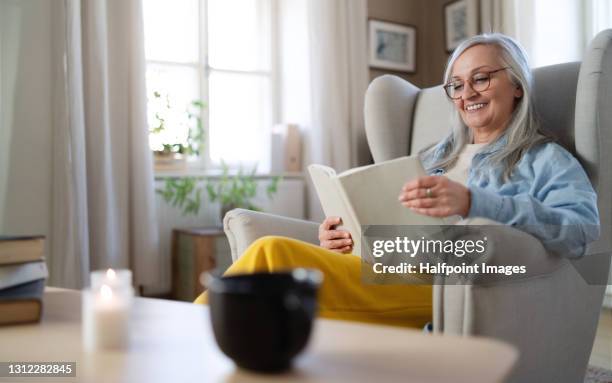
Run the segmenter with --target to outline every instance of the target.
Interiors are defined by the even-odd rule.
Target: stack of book
[[[0,236],[0,325],[36,322],[40,320],[42,309],[42,297],[48,273],[44,258],[44,237],[40,236],[20,237],[14,237]]]

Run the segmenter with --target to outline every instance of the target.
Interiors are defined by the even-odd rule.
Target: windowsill
[[[200,177],[214,179],[221,178],[223,174],[222,170],[218,169],[178,169],[176,170],[154,170],[154,175],[156,180],[160,179],[169,178],[194,177]],[[256,173],[254,176],[255,179],[268,179],[273,177],[280,176],[284,179],[304,179],[304,172],[283,172],[281,173]],[[238,171],[230,171],[230,176],[237,175]]]

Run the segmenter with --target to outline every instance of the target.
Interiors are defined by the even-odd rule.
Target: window
[[[537,20],[534,24],[536,32],[533,37],[534,41],[533,45],[532,64],[536,67],[581,60],[582,53],[584,49],[581,35],[579,14],[581,14],[580,4],[574,0],[539,0],[534,2],[535,6],[535,12]]]
[[[274,0],[143,0],[144,12],[149,124],[151,129],[150,142],[152,150],[162,150],[165,144],[173,151],[190,146],[197,149],[188,138],[197,136],[197,117],[201,118],[204,128],[204,141],[197,163],[214,168],[222,160],[229,164],[259,164],[259,171],[267,171],[269,167],[269,140],[271,127],[277,120],[278,106],[275,87],[276,79],[275,29],[276,9]],[[199,107],[195,100],[202,100],[204,108]]]
[[[535,67],[582,60],[583,52],[594,36],[601,30],[612,27],[612,6],[609,0],[531,0],[514,2],[516,25],[519,39],[530,55],[531,63]]]

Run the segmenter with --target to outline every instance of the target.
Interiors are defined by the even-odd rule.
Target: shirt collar
[[[504,133],[492,143],[485,146],[478,154],[492,154],[501,150],[505,146],[506,146],[508,141],[508,137],[507,133]],[[452,135],[446,138],[436,145],[434,152],[436,158],[440,158],[445,152],[451,144],[452,139]]]

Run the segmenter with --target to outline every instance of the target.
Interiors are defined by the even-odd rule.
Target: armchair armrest
[[[525,266],[525,273],[513,273],[513,275],[480,273],[471,277],[471,283],[482,285],[522,280],[550,274],[569,264],[569,260],[558,255],[549,253],[538,239],[531,235],[516,228],[485,218],[476,217],[463,220],[456,224],[474,227],[469,235],[487,239],[487,250],[483,256],[476,259],[476,263],[494,266]]]
[[[319,223],[285,217],[242,209],[235,209],[228,212],[225,216],[223,222],[226,235],[230,244],[232,256],[232,261],[235,261],[241,256],[248,246],[258,238],[269,235],[276,235],[290,237],[296,239],[315,244],[319,244],[318,235]]]
[[[492,337],[509,342],[518,348],[521,354],[520,362],[510,378],[510,382],[541,381],[570,382],[581,381],[586,368],[594,336],[605,285],[590,284],[576,267],[576,261],[571,261],[561,255],[549,254],[536,238],[513,227],[505,226],[484,218],[472,218],[459,223],[465,225],[476,225],[476,236],[486,236],[491,251],[476,261],[488,265],[526,265],[526,273],[509,276],[502,274],[482,274],[474,276],[471,282],[457,284],[452,280],[434,285],[433,302],[434,332],[441,333]],[[602,274],[607,273],[609,258],[589,256],[579,261]],[[555,367],[567,363],[569,348],[573,354],[571,367],[561,371]],[[563,347],[551,350],[550,345],[559,343],[559,335],[563,333]]]
[[[474,334],[474,289],[482,289],[493,291],[497,288],[501,289],[532,285],[538,285],[543,286],[548,283],[554,284],[556,272],[570,267],[570,263],[567,259],[554,255],[549,254],[538,239],[529,234],[517,229],[486,218],[476,217],[462,220],[455,225],[471,226],[471,230],[465,233],[465,239],[487,238],[487,252],[472,262],[489,266],[525,266],[525,274],[514,273],[510,276],[503,274],[489,274],[483,273],[453,276],[437,276],[434,284],[433,301],[434,331],[458,334]],[[462,239],[460,234],[455,240]],[[551,279],[545,283],[543,279]],[[503,315],[504,311],[498,313]]]

